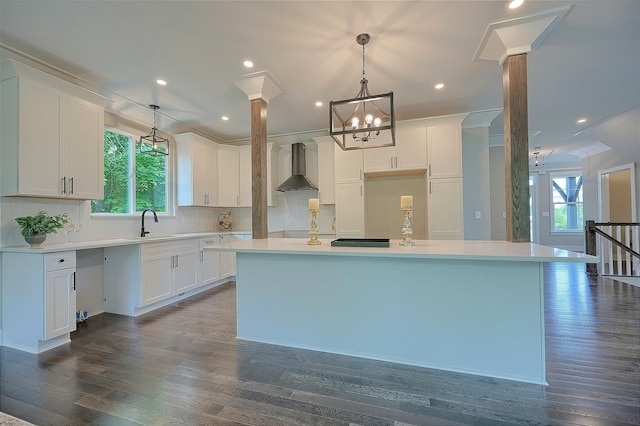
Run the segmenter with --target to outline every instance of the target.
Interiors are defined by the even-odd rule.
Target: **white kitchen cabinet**
[[[336,237],[341,238],[365,238],[365,232],[364,195],[364,184],[360,182],[351,182],[349,183],[337,183],[335,187],[336,232]]]
[[[460,124],[451,124],[449,125],[431,126],[427,128],[427,141],[428,175],[431,179],[462,177],[462,129]]]
[[[428,165],[428,188],[427,219],[428,223],[427,230],[429,239],[464,239],[462,160],[462,131],[460,122],[427,127]]]
[[[252,207],[252,169],[251,146],[231,147],[219,146],[218,151],[217,173],[218,181],[218,198],[217,207]],[[267,146],[267,206],[276,206],[274,192],[278,184],[277,168],[277,150],[271,142]]]
[[[178,206],[193,206],[212,207],[216,205],[218,188],[217,157],[217,144],[192,133],[174,135],[177,145],[178,169]]]
[[[395,173],[402,174],[406,174],[411,171],[414,174],[423,174],[427,167],[427,139],[425,127],[416,127],[414,128],[398,128],[396,131],[396,146],[371,149],[364,150],[364,171],[367,175],[379,173],[391,174]]]
[[[2,256],[2,283],[3,345],[32,353],[38,353],[68,342],[70,338],[69,333],[76,329],[75,313],[76,309],[75,269],[76,265],[75,251],[49,253],[22,253],[4,252]]]
[[[170,240],[104,248],[104,278],[105,312],[131,316],[135,316],[148,312],[181,296],[186,292],[199,286],[199,238]]]
[[[252,164],[250,147],[244,147],[239,153],[239,207],[251,207],[252,203]]]
[[[231,252],[220,252],[220,278],[222,279],[230,277],[236,275],[236,264],[235,253]],[[220,244],[224,244],[233,242],[239,240],[236,236],[232,234],[224,235],[220,235]]]
[[[220,265],[220,252],[204,251],[202,247],[210,245],[220,245],[220,237],[216,236],[212,236],[214,237],[200,238],[199,242],[200,254],[200,284],[203,285],[209,284],[219,280],[221,276]]]
[[[198,277],[199,251],[199,243],[197,239],[186,239],[177,241],[150,243],[143,244],[141,251],[141,295],[140,306],[145,306],[192,289],[199,285]]]
[[[464,239],[463,204],[463,190],[461,178],[444,178],[442,179],[430,179],[428,186],[428,212],[427,216],[428,220],[428,238],[439,240],[459,240]]]
[[[217,153],[217,165],[218,193],[217,206],[224,207],[235,207],[239,206],[239,188],[240,184],[239,163],[239,151],[230,147],[221,147]]]
[[[337,146],[332,137],[319,137],[313,139],[316,141],[318,150],[318,193],[320,204],[335,204],[335,147]]]
[[[335,183],[354,182],[362,182],[364,178],[363,173],[363,150],[354,150],[344,151],[336,144],[334,144],[335,166]]]
[[[103,155],[104,110],[105,98],[14,61],[6,60],[2,62],[2,74],[5,79],[0,84],[0,123],[2,196],[25,196],[55,198],[102,199],[104,191]],[[30,77],[20,76],[17,72],[27,73]]]

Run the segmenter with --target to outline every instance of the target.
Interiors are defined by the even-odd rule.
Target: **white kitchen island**
[[[208,247],[204,250],[232,251],[237,253],[237,337],[241,339],[467,373],[541,384],[546,384],[543,275],[542,264],[546,262],[597,262],[596,257],[534,244],[491,241],[416,241],[416,247],[400,247],[397,240],[392,240],[389,248],[332,247],[329,240],[323,240],[320,246],[308,246],[305,239],[261,239]]]

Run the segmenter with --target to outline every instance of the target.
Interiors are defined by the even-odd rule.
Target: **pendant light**
[[[159,135],[156,125],[156,112],[160,107],[152,104],[148,106],[153,110],[153,127],[151,131],[148,135],[140,137],[140,152],[147,155],[158,156],[162,155],[167,156],[169,153],[169,140]]]
[[[354,98],[330,102],[330,134],[338,145],[344,150],[349,150],[375,148],[389,146],[395,146],[395,117],[393,103],[393,92],[376,95],[371,95],[368,88],[368,82],[365,69],[365,46],[371,39],[369,34],[363,33],[356,36],[356,42],[362,46],[362,77],[360,83],[360,90]]]

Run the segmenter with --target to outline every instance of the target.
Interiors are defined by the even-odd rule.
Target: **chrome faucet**
[[[140,237],[145,237],[149,232],[150,231],[145,231],[144,221],[145,215],[146,212],[151,211],[153,214],[154,218],[154,222],[158,222],[157,214],[156,214],[155,210],[151,209],[152,208],[148,208],[144,210],[143,209],[142,216],[141,233]]]

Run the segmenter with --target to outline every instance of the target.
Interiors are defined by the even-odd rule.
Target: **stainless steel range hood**
[[[292,145],[291,161],[292,165],[291,169],[292,175],[279,186],[275,189],[281,192],[299,190],[317,190],[318,188],[305,176],[306,172],[306,160],[305,147],[304,143],[296,143]]]

